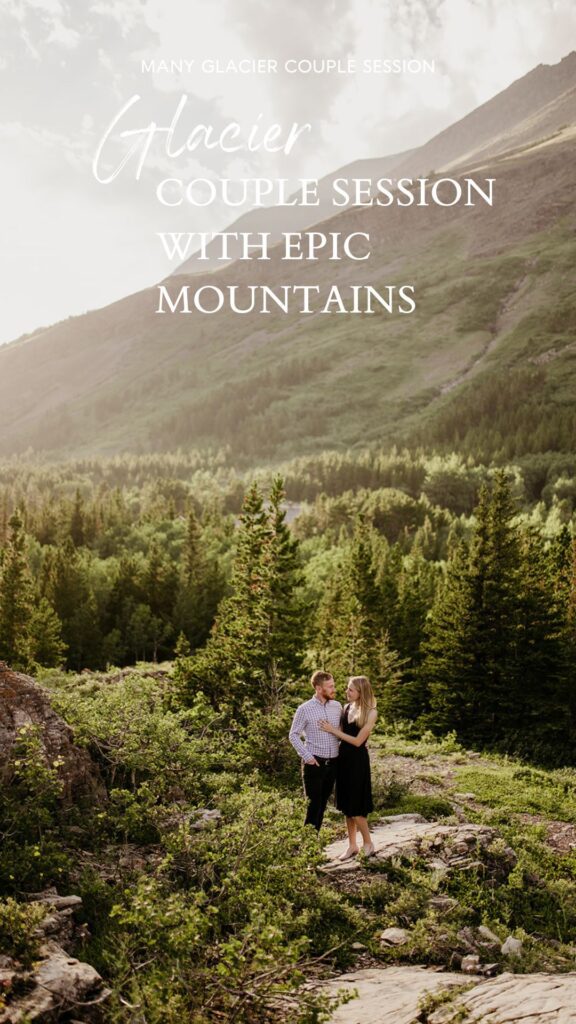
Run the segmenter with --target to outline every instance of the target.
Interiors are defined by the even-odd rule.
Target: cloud
[[[144,24],[149,24],[149,20],[146,15],[145,0],[113,0],[109,3],[104,0],[90,4],[90,14],[110,19],[116,23],[124,37],[128,36],[135,28]]]
[[[20,34],[29,54],[35,59],[40,59],[39,43],[60,46],[66,49],[76,48],[81,38],[81,34],[70,23],[73,16],[61,0],[5,0],[4,12],[7,19],[11,19],[19,26]]]
[[[82,38],[81,34],[70,27],[65,26],[61,21],[53,27],[46,40],[47,44],[55,43],[60,46],[66,49],[73,49],[77,47]]]

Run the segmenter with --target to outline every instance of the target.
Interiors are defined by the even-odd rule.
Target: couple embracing
[[[373,809],[371,789],[370,763],[366,742],[376,722],[376,703],[370,682],[365,676],[354,676],[349,679],[346,694],[348,703],[343,707],[335,698],[335,684],[331,673],[319,670],[312,675],[313,697],[299,706],[295,714],[289,734],[290,741],[303,762],[303,778],[308,804],[305,822],[320,830],[326,805],[335,785],[336,787],[336,806],[346,817],[349,845],[341,860],[350,859],[358,854],[357,833],[361,834],[363,842],[362,850],[368,857],[375,853],[366,817]]]

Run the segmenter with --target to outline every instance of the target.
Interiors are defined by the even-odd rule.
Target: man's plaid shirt
[[[289,735],[290,742],[300,757],[305,761],[310,761],[312,757],[335,758],[339,755],[339,741],[337,737],[318,728],[320,721],[327,721],[339,729],[341,723],[342,705],[336,700],[329,700],[324,704],[314,696],[299,706],[295,713]],[[305,735],[305,742],[302,741],[301,735]]]

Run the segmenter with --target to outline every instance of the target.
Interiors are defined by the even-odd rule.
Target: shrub
[[[310,829],[303,832],[294,802],[247,782],[241,792],[227,798],[223,807],[223,820],[217,831],[193,832],[187,823],[163,837],[168,856],[154,878],[142,876],[111,911],[113,927],[103,951],[104,963],[115,978],[119,996],[117,1019],[121,1019],[121,1000],[137,1006],[150,1024],[188,1020],[199,1022],[226,1019],[253,1024],[268,1022],[274,1013],[285,1012],[290,1003],[290,1021],[321,1021],[330,1001],[302,987],[309,958],[331,951],[332,960],[348,963],[350,943],[361,933],[361,918],[331,887],[319,885],[315,868],[321,857],[316,834]]]
[[[231,741],[218,730],[218,717],[201,697],[186,711],[174,711],[167,706],[168,696],[159,681],[135,673],[114,684],[93,685],[89,691],[79,694],[74,691],[60,692],[55,699],[58,709],[73,727],[77,741],[90,746],[102,763],[109,787],[135,792],[145,781],[157,800],[184,799],[202,802],[209,797],[211,772],[219,770],[228,764],[227,747]]]
[[[57,803],[62,791],[62,784],[58,774],[59,760],[49,763],[38,726],[28,725],[19,730],[12,752],[9,777],[0,795],[0,892],[28,891],[44,887],[49,882],[54,882],[66,873],[67,859],[62,851],[59,838],[60,814]]]
[[[45,907],[37,904],[21,904],[12,898],[5,900],[0,900],[0,953],[6,954],[23,962],[26,966],[30,965],[38,953],[40,939],[37,933],[38,926],[46,916],[47,912]]]

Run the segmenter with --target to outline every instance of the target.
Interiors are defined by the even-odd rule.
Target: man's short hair
[[[326,682],[333,678],[331,673],[321,670],[316,670],[313,674],[311,678],[311,684],[315,687],[320,687]]]

